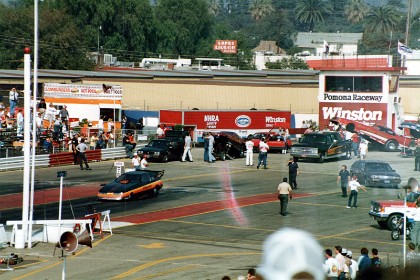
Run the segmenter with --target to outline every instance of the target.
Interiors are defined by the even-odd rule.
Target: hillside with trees
[[[405,37],[408,2],[403,0],[376,1],[372,0],[217,0],[91,0],[39,0],[39,69],[72,69],[85,70],[94,69],[95,65],[89,59],[87,54],[102,51],[117,57],[121,61],[137,62],[146,57],[178,58],[215,57],[224,58],[225,63],[245,69],[251,68],[252,54],[251,50],[262,40],[274,41],[290,55],[301,51],[293,45],[297,32],[362,32],[364,35],[359,47],[361,54],[396,54],[397,41],[405,42]],[[0,1],[0,69],[15,69],[23,66],[22,53],[24,46],[33,46],[34,1],[28,0]],[[408,45],[412,48],[420,48],[420,11],[415,4],[411,12],[410,35]],[[230,39],[238,41],[239,54],[223,54],[211,49],[216,39]]]

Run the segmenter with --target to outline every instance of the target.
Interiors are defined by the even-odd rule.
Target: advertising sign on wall
[[[215,44],[213,46],[213,50],[217,50],[223,53],[232,54],[236,54],[237,52],[237,40],[216,40]]]
[[[291,112],[287,111],[183,111],[185,112],[177,111],[160,110],[160,123],[177,123],[187,125],[196,126],[197,129],[226,130],[226,129],[235,130],[262,129],[269,129],[277,127],[290,128]]]

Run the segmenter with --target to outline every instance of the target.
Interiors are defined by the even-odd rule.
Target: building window
[[[378,92],[382,93],[382,77],[374,77],[370,76],[364,77],[357,77],[335,76],[326,76],[326,85],[325,91],[328,92]]]

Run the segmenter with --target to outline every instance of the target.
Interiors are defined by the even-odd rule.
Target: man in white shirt
[[[216,159],[215,158],[212,153],[213,152],[213,148],[215,140],[214,137],[211,132],[208,133],[209,137],[208,135],[209,142],[208,151],[209,159],[209,163],[214,163]]]
[[[22,135],[24,127],[24,123],[23,110],[21,109],[19,109],[17,116],[17,136],[24,136]]]
[[[352,200],[354,198],[353,204],[352,208],[357,208],[357,204],[358,190],[360,188],[364,190],[365,192],[367,191],[365,187],[359,184],[359,183],[357,180],[357,176],[353,176],[351,181],[349,183],[348,187],[350,191],[350,197],[349,195],[348,206],[345,208],[351,208]]]
[[[189,134],[185,137],[184,142],[184,152],[182,158],[182,162],[185,162],[186,160],[186,155],[188,154],[189,161],[192,162],[193,162],[193,159],[191,153],[191,145],[192,143],[190,134]]]
[[[266,165],[267,163],[267,155],[269,148],[269,144],[268,146],[267,141],[269,140],[262,138],[259,144],[259,148],[260,152],[259,153],[257,169],[259,169],[260,165],[262,164],[264,165],[264,169],[267,169]]]
[[[148,167],[148,163],[146,158],[148,157],[145,155],[144,155],[140,163],[140,170],[144,170]]]
[[[349,268],[349,272],[350,278],[348,279],[354,280],[356,279],[358,270],[358,263],[354,260],[352,258],[352,251],[347,251],[347,253],[346,257],[347,257],[346,261]]]
[[[18,99],[19,94],[18,93],[16,90],[16,88],[12,88],[12,89],[9,93],[10,112],[11,117],[14,117],[15,115],[15,109],[17,105]]]
[[[250,137],[248,139],[245,144],[246,148],[246,166],[252,166],[253,164],[253,150],[254,144]]]
[[[140,160],[137,154],[136,153],[133,155],[132,162],[132,167],[136,170],[138,170],[140,167]]]
[[[156,130],[157,138],[163,138],[164,136],[164,131],[161,126],[162,125],[158,125],[157,132]]]
[[[338,269],[339,265],[337,261],[337,260],[332,257],[332,250],[330,249],[326,249],[325,251],[325,255],[326,259],[324,265],[324,270],[327,275],[327,279],[332,280],[337,280],[338,278]]]
[[[46,111],[44,115],[44,126],[45,124],[45,119],[48,123],[48,129],[51,129],[53,125],[53,123],[58,112],[54,106],[53,103],[50,103],[49,106]]]
[[[345,275],[344,271],[345,261],[345,257],[341,254],[342,248],[342,247],[338,245],[336,246],[335,247],[335,255],[336,253],[335,259],[338,263],[338,278],[339,280],[344,279]]]

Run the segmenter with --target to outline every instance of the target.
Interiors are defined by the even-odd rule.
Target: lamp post
[[[100,33],[102,29],[102,26],[99,26],[98,31],[97,44],[97,48],[98,56],[99,58],[100,43]]]

